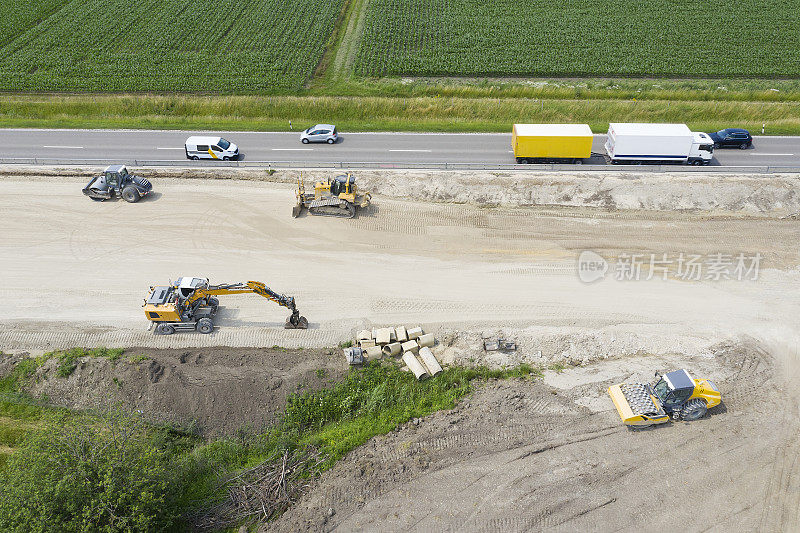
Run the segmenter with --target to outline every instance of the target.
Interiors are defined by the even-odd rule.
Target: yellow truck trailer
[[[589,126],[585,124],[514,124],[512,132],[512,148],[516,162],[521,164],[554,162],[580,164],[586,159],[591,158],[593,135]]]

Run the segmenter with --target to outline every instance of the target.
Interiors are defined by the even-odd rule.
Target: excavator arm
[[[281,306],[289,309],[292,313],[287,319],[285,327],[289,329],[307,329],[308,323],[307,319],[299,314],[299,311],[296,306],[294,297],[288,296],[275,292],[263,283],[256,281],[248,281],[247,283],[243,283],[212,285],[198,288],[185,300],[184,305],[190,307],[195,304],[198,300],[212,296],[220,295],[254,293],[274,302]]]

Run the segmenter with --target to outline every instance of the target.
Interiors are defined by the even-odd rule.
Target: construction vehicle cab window
[[[147,318],[157,334],[169,335],[181,330],[195,330],[204,334],[211,334],[214,329],[214,320],[219,307],[219,300],[215,296],[223,295],[255,293],[290,310],[291,314],[286,320],[285,329],[308,329],[308,320],[299,314],[293,297],[277,293],[261,282],[253,281],[242,283],[211,285],[207,278],[181,277],[172,285],[151,287],[151,291],[143,306]]]

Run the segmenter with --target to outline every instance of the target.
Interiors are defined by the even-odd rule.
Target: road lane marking
[[[80,146],[73,146],[53,145],[46,145],[42,147],[44,148],[48,148],[65,149],[84,149],[84,147]]]
[[[312,148],[273,148],[270,150],[275,151],[311,151],[314,149]]]
[[[796,154],[790,153],[752,153],[749,155],[754,156],[793,156]]]
[[[427,149],[391,149],[388,151],[393,152],[431,152],[431,150]]]

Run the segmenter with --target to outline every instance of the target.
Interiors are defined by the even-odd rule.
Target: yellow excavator
[[[371,197],[370,192],[360,193],[355,183],[355,177],[350,173],[314,183],[314,193],[307,193],[301,176],[298,180],[298,188],[296,192],[297,202],[293,209],[292,214],[294,218],[298,217],[304,208],[308,209],[309,213],[316,216],[329,216],[347,218],[353,218],[358,207],[364,208],[370,205]]]
[[[146,316],[157,334],[170,335],[179,330],[195,330],[204,334],[212,334],[214,327],[214,318],[219,307],[218,295],[254,293],[289,309],[291,313],[285,324],[285,329],[308,329],[308,320],[299,314],[293,297],[280,294],[272,290],[262,282],[250,281],[243,283],[211,285],[207,278],[181,277],[173,284],[165,286],[154,286],[150,288],[150,294],[143,305]]]

